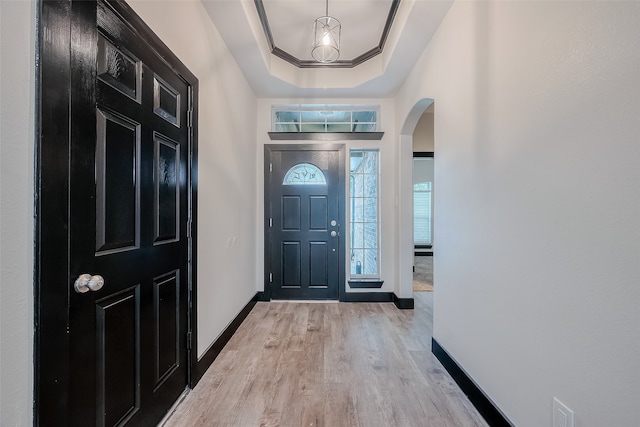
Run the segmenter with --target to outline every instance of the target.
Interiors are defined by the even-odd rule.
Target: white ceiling
[[[271,54],[269,44],[265,35],[253,0],[202,0],[203,4],[258,98],[374,98],[391,96],[406,77],[425,48],[454,0],[402,0],[397,12],[384,48],[383,53],[353,68],[299,68]],[[340,60],[350,60],[378,46],[392,4],[392,0],[329,0],[329,15],[339,19],[342,25],[341,50]],[[325,0],[263,0],[264,9],[271,31],[274,45],[301,60],[310,60],[313,24],[316,18],[325,14]]]

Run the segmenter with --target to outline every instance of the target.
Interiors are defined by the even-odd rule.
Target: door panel
[[[97,74],[99,79],[139,103],[141,99],[141,93],[140,89],[142,76],[142,71],[141,62],[131,54],[115,46],[99,33],[98,40]]]
[[[138,246],[139,238],[140,189],[138,184],[140,180],[139,166],[140,142],[140,124],[120,116],[97,109],[96,176],[96,252],[124,250]]]
[[[340,225],[344,220],[344,146],[292,146],[266,146],[265,158],[268,163],[268,173],[265,181],[266,189],[265,211],[270,225],[266,230],[265,243],[265,267],[268,280],[265,289],[273,299],[338,299],[341,284],[344,280],[344,244],[339,235]]]
[[[154,168],[155,174],[154,181],[155,185],[154,210],[155,231],[154,238],[154,244],[177,241],[179,237],[180,211],[180,143],[172,140],[158,133],[154,133]]]
[[[136,285],[119,293],[96,301],[97,357],[96,363],[97,377],[97,402],[96,425],[111,426],[121,424],[134,416],[140,407],[140,287]]]
[[[310,205],[309,212],[310,217],[309,226],[309,230],[327,231],[329,226],[328,213],[328,203],[327,196],[322,195],[320,196],[310,196],[309,201]]]
[[[309,287],[312,288],[327,288],[329,285],[329,278],[328,271],[329,267],[328,263],[329,255],[329,250],[326,242],[309,242],[309,258],[310,256],[309,265],[310,270]]]
[[[281,287],[285,288],[300,288],[301,284],[301,273],[302,265],[300,242],[296,241],[283,241],[282,244],[281,276],[282,278]]]
[[[293,196],[282,196],[282,217],[283,219],[282,230],[295,231],[299,231],[301,227],[301,217],[300,196],[295,195]]]
[[[154,347],[156,364],[154,383],[154,391],[180,366],[180,284],[179,271],[176,270],[153,280],[154,291],[154,317],[155,329],[154,334],[155,340]]]

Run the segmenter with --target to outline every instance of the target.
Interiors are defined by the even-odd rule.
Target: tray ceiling
[[[311,57],[312,33],[315,19],[325,14],[325,2],[320,0],[201,0],[205,8],[232,55],[258,97],[265,98],[375,98],[391,96],[407,76],[424,50],[454,0],[328,0],[329,15],[339,19],[342,25],[341,50],[342,64],[308,67]],[[384,43],[382,52],[362,61],[357,59],[380,46],[381,39]],[[275,48],[291,56],[294,61],[287,61],[271,53]],[[390,27],[386,24],[395,3],[397,7]],[[263,22],[268,23],[266,34]],[[386,25],[389,34],[384,38]],[[259,13],[262,5],[264,17]]]

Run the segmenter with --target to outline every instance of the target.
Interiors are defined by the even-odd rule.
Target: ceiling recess
[[[267,42],[270,48],[272,54],[286,61],[299,68],[353,68],[382,53],[401,0],[393,0],[390,7],[384,27],[378,45],[352,59],[340,59],[333,62],[325,63],[320,63],[314,60],[301,59],[286,51],[277,46],[274,40],[263,2],[263,0],[254,0],[255,6],[261,22]]]

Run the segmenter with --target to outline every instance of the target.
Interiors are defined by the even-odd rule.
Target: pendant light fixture
[[[336,18],[329,16],[328,11],[328,0],[326,0],[326,6],[325,15],[316,19],[314,23],[314,41],[311,53],[312,57],[317,61],[321,63],[328,63],[333,62],[339,58],[340,54],[340,46],[341,24]]]

